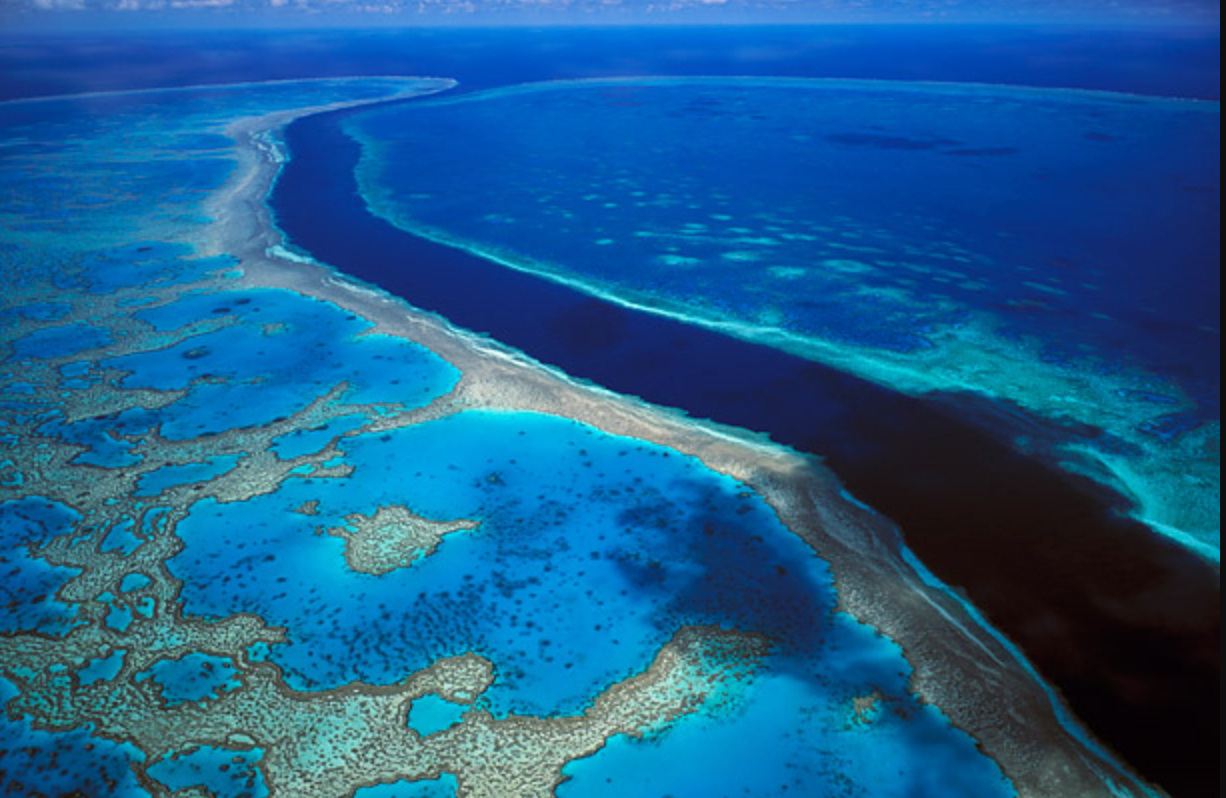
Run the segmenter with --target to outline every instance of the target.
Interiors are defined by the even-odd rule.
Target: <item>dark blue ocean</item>
[[[1219,98],[1219,32],[1196,28],[1082,28],[1078,27],[841,25],[835,26],[531,28],[285,31],[206,30],[193,33],[154,32],[9,35],[0,40],[0,98],[96,91],[312,77],[375,75],[424,75],[454,77],[470,90],[541,80],[657,75],[741,75],[947,81],[1109,90],[1170,97]]]

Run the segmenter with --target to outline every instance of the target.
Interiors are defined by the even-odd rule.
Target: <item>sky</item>
[[[1191,24],[1219,26],[1219,0],[0,0],[0,29],[76,27],[101,24],[113,26],[188,25],[205,24],[216,27],[357,25],[642,24],[748,22],[779,23],[983,23],[1143,25]]]

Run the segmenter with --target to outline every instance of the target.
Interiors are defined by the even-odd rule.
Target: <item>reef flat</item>
[[[1146,794],[1147,789],[1087,737],[1011,646],[910,556],[893,527],[847,498],[818,462],[732,429],[694,421],[574,380],[286,250],[264,202],[285,157],[275,131],[301,113],[442,90],[447,80],[357,79],[84,97],[1,104],[4,197],[3,434],[0,511],[7,599],[0,627],[5,790],[143,795],[371,795],[388,785],[463,796],[641,793],[707,794],[705,778],[747,793],[797,788],[852,795]],[[721,741],[717,765],[696,741]]]

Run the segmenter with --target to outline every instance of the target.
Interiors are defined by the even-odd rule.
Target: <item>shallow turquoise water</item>
[[[13,343],[13,349],[15,357],[49,359],[68,356],[109,344],[111,340],[108,331],[82,324],[75,324],[57,327],[45,328],[31,333]]]
[[[228,471],[238,462],[239,458],[236,454],[206,459],[203,463],[164,466],[141,477],[135,495],[142,496],[156,496],[163,490],[171,487],[207,481]]]
[[[78,673],[82,685],[91,685],[99,681],[109,681],[117,676],[121,671],[126,653],[125,649],[117,649],[108,655],[92,659]]]
[[[89,293],[103,295],[112,293],[117,289],[138,286],[168,286],[197,279],[204,272],[223,269],[237,265],[230,257],[187,260],[192,254],[191,248],[183,245],[169,245],[152,241],[139,243],[113,251],[102,253],[86,262],[85,282]]]
[[[132,452],[133,443],[113,436],[107,432],[124,430],[125,423],[117,420],[81,419],[66,424],[62,418],[51,418],[38,428],[41,433],[57,437],[64,441],[78,444],[88,448],[73,458],[75,462],[103,467],[122,467],[138,464],[141,460],[140,456]],[[127,418],[132,418],[138,414],[130,414]],[[88,387],[89,381],[81,387]]]
[[[150,671],[137,674],[137,680],[150,679],[158,684],[170,706],[185,702],[198,702],[240,687],[240,683],[234,678],[236,671],[229,659],[194,651],[179,659],[159,661]]]
[[[821,662],[811,662],[812,673],[821,674],[819,686],[786,672],[757,679],[743,708],[724,717],[689,716],[660,738],[638,741],[618,736],[594,756],[569,764],[564,772],[574,778],[557,791],[560,798],[583,796],[664,795],[686,798],[745,795],[902,796],[911,797],[1010,793],[1007,788],[992,789],[985,778],[991,770],[964,752],[948,746],[942,721],[928,709],[892,700],[866,714],[871,720],[859,721],[846,705],[848,673],[828,672]],[[872,683],[888,684],[894,679],[873,675]],[[840,642],[857,645],[849,638]]]
[[[150,773],[155,778],[172,789],[180,789],[195,785],[203,785],[219,798],[262,798],[270,794],[258,770],[258,762],[262,755],[262,751],[244,751],[206,746],[201,746],[175,759],[163,759],[150,767]]]
[[[358,346],[343,347],[371,325],[327,303],[280,291],[247,291],[188,296],[172,304],[135,314],[163,331],[225,316],[238,323],[187,338],[170,348],[103,360],[99,365],[131,372],[121,383],[127,388],[182,389],[201,379],[188,396],[161,412],[162,433],[170,438],[182,439],[238,427],[258,426],[286,416],[344,381],[349,387],[344,400],[355,403],[400,402],[408,407],[423,406],[452,387],[459,372],[421,347],[389,336],[365,335]],[[259,385],[259,402],[249,400],[252,385]]]
[[[435,695],[427,695],[413,701],[408,714],[408,726],[422,736],[431,735],[449,728],[459,721],[462,715],[468,708],[464,706],[450,702]]]
[[[519,413],[469,412],[425,425],[343,441],[344,462],[356,468],[348,479],[294,480],[276,493],[234,505],[198,506],[178,530],[189,547],[169,565],[186,583],[183,595],[190,611],[222,615],[255,605],[267,619],[296,629],[295,642],[273,655],[299,687],[333,687],[355,678],[384,684],[437,658],[471,649],[490,652],[505,676],[486,695],[495,711],[540,714],[576,711],[605,686],[643,668],[679,625],[714,621],[771,632],[799,648],[814,645],[823,607],[832,601],[828,578],[818,562],[742,487],[662,448],[605,435],[567,420]],[[316,528],[341,525],[347,515],[399,502],[429,519],[477,519],[479,528],[446,537],[436,553],[421,563],[377,578],[345,567],[341,539],[313,534]],[[819,575],[776,569],[795,560],[812,562]],[[380,651],[380,657],[357,660],[344,655],[354,647]],[[233,576],[228,585],[209,584],[206,573],[218,569]],[[319,502],[315,516],[293,512],[307,501]],[[342,607],[333,603],[337,595],[349,597]]]
[[[16,794],[38,790],[46,794],[69,794],[74,790],[87,790],[87,794],[108,795],[117,798],[139,798],[150,794],[139,784],[128,763],[144,759],[142,753],[132,746],[101,740],[82,729],[56,733],[34,728],[27,720],[13,718],[0,714],[0,748],[5,751],[4,764],[6,788]],[[19,693],[6,681],[0,679],[0,703],[7,705]]]
[[[678,626],[708,624],[766,633],[778,648],[730,715],[694,716],[649,742],[622,741],[566,771],[575,775],[571,794],[652,794],[691,785],[677,794],[703,796],[714,783],[742,785],[751,794],[768,794],[784,782],[806,789],[856,783],[887,795],[937,795],[950,777],[923,775],[953,769],[984,795],[1009,792],[997,769],[931,708],[920,708],[906,690],[909,668],[894,645],[833,610],[834,598],[826,566],[775,520],[767,507],[733,481],[659,447],[610,436],[567,420],[521,413],[471,412],[389,434],[360,436],[343,442],[344,460],[356,467],[348,479],[294,481],[273,494],[236,505],[199,504],[179,530],[188,547],[169,566],[182,579],[187,610],[223,616],[244,607],[292,630],[290,644],[273,647],[270,659],[284,667],[290,684],[302,689],[332,688],[353,679],[387,684],[441,656],[475,649],[494,660],[498,678],[480,702],[498,715],[575,713],[607,685],[642,669]],[[342,523],[345,515],[396,502],[432,519],[479,519],[480,527],[447,538],[427,560],[377,578],[345,568],[340,539],[313,534],[314,529]],[[887,708],[862,729],[852,722],[851,699],[879,691]],[[318,501],[315,516],[294,513],[306,501]],[[626,777],[653,773],[628,793]],[[208,582],[208,573],[227,573],[226,583]],[[890,774],[865,775],[886,761]],[[379,657],[352,657],[352,651],[378,651]]]
[[[70,569],[51,565],[31,553],[31,547],[37,547],[58,536],[71,532],[80,519],[80,515],[61,504],[36,497],[0,502],[0,562],[4,575],[4,593],[8,606],[0,618],[0,630],[11,632],[27,629],[44,630],[49,633],[65,633],[73,624],[73,609],[54,598],[57,590],[73,575]]]
[[[272,449],[280,459],[289,459],[318,451],[337,435],[357,429],[365,425],[368,420],[364,417],[357,414],[338,418],[330,422],[308,429],[295,430],[274,439]]]
[[[450,775],[445,775],[439,779],[412,783],[400,782],[392,784],[371,786],[361,788],[355,793],[354,798],[450,798],[456,794],[457,784],[455,777]]]

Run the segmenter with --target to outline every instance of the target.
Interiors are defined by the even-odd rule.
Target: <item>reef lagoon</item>
[[[359,77],[93,93],[0,102],[0,262],[7,289],[0,305],[0,537],[6,603],[0,617],[0,791],[17,795],[335,796],[1096,795],[1196,794],[1216,777],[1210,693],[1218,682],[1218,486],[1217,103],[1095,92],[872,81],[670,77],[531,83],[477,91],[450,78]]]

